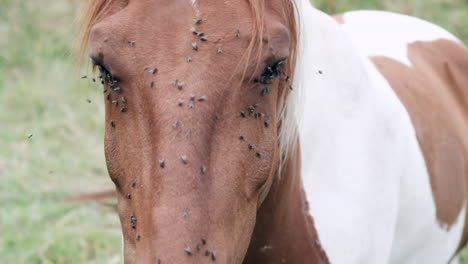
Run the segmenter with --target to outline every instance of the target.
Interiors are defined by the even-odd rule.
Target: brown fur
[[[113,100],[125,96],[128,110],[125,114],[106,100],[105,152],[109,174],[116,185],[119,211],[124,238],[124,263],[154,263],[158,258],[163,263],[195,263],[212,262],[203,254],[207,249],[217,251],[217,263],[242,263],[255,228],[256,218],[276,217],[258,212],[265,199],[276,199],[269,194],[281,157],[278,146],[278,130],[281,125],[277,117],[288,94],[288,82],[277,80],[269,85],[271,93],[262,97],[259,92],[266,86],[252,81],[261,74],[266,66],[288,56],[289,62],[284,69],[290,76],[294,72],[297,38],[293,1],[287,0],[259,1],[197,1],[203,23],[194,25],[195,11],[188,0],[98,0],[92,1],[83,26],[83,48],[89,40],[91,58],[109,70],[122,89],[122,94],[110,93]],[[308,222],[303,207],[303,196],[298,197],[297,171],[289,175],[295,182],[288,191],[293,191],[291,201],[298,210],[295,214],[302,217],[302,227],[313,228],[312,222]],[[263,118],[241,118],[239,112],[256,103],[260,103],[256,110],[270,117],[270,127],[265,127]],[[311,253],[304,251],[321,247],[301,245],[292,250],[298,259]],[[202,42],[189,31],[192,26],[210,36],[207,42]],[[196,101],[193,109],[187,107],[191,95],[198,97],[204,95],[208,99],[203,102]],[[301,242],[317,240],[313,229],[302,235]],[[175,78],[185,85],[181,91],[171,84]],[[202,238],[208,241],[200,253],[196,248]],[[150,74],[146,68],[159,67],[157,74]],[[191,48],[192,41],[198,41],[198,52]],[[280,242],[291,246],[299,241],[290,241]],[[248,143],[257,145],[255,150],[249,150]],[[234,32],[239,29],[241,38],[235,38]],[[220,46],[224,51],[223,55],[215,53]],[[158,165],[161,159],[165,160],[164,169]],[[186,251],[187,246],[194,252],[190,257]],[[193,56],[192,63],[185,60],[188,55]],[[183,107],[177,106],[178,100],[183,100]],[[246,135],[246,140],[238,139],[241,134]],[[202,165],[207,167],[206,173],[201,172]],[[281,254],[294,262],[292,256]],[[184,165],[181,156],[188,157]],[[259,159],[256,152],[264,153]],[[115,127],[109,125],[112,120]],[[177,121],[175,129],[172,124]]]
[[[387,79],[407,109],[414,125],[417,137],[424,156],[430,177],[430,181],[435,202],[438,222],[444,227],[448,229],[454,224],[468,199],[468,75],[468,51],[466,47],[449,40],[439,40],[432,42],[416,42],[408,45],[408,57],[412,64],[411,68],[388,57],[377,57],[373,58],[374,63]],[[462,244],[466,244],[468,232],[466,224]]]

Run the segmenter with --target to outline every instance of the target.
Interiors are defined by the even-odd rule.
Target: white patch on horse
[[[375,27],[375,32],[361,32],[366,27],[359,27],[347,13],[343,20],[353,26],[341,27],[327,15],[313,8],[307,0],[302,0],[301,13],[301,52],[297,80],[302,86],[303,112],[299,128],[302,153],[302,174],[304,187],[321,244],[331,263],[346,263],[350,264],[367,263],[447,263],[456,250],[462,234],[465,208],[456,223],[448,232],[438,225],[427,169],[409,115],[392,88],[367,57],[369,54],[391,56],[402,61],[406,59],[406,45],[414,40],[420,30],[427,40],[437,38],[438,27],[431,28],[436,32],[431,36],[429,28],[421,28],[421,20],[395,15],[373,14],[370,21],[359,18],[359,23]],[[396,28],[404,28],[403,38],[396,38],[400,31],[391,36],[381,36],[392,33],[375,25],[391,24]],[[379,17],[387,21],[380,23]],[[355,33],[352,29],[361,31]]]
[[[413,151],[407,153],[407,157],[413,156],[411,160],[420,159],[417,171],[401,178],[401,198],[399,223],[397,227],[391,261],[390,263],[447,263],[449,258],[453,255],[460,241],[464,224],[466,207],[461,211],[456,223],[448,230],[447,226],[441,225],[437,220],[435,204],[430,183],[430,179],[422,152],[417,141],[412,123],[409,136],[416,146]],[[406,47],[414,41],[432,41],[440,39],[459,41],[455,36],[440,27],[419,19],[408,16],[378,11],[358,11],[344,14],[344,30],[365,56],[384,56],[392,58],[409,65]],[[390,26],[406,29],[400,31],[386,30]],[[368,38],[364,41],[359,39],[365,35],[374,37]],[[385,85],[390,87],[386,80]],[[405,54],[400,54],[403,49]]]
[[[343,18],[345,22],[343,26],[346,32],[352,32],[351,39],[360,50],[365,52],[369,56],[375,56],[384,55],[397,60],[411,67],[411,62],[407,59],[407,44],[417,41],[433,41],[442,38],[460,42],[455,36],[440,27],[417,18],[404,15],[381,11],[354,11],[343,14]]]

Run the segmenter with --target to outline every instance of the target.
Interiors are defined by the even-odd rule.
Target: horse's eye
[[[287,63],[287,59],[282,59],[272,64],[270,64],[265,68],[263,72],[256,80],[260,83],[264,84],[268,84],[278,77],[283,73],[282,69],[282,65],[286,64]]]
[[[100,73],[100,77],[102,81],[103,85],[105,83],[112,84],[116,81],[115,80],[111,73],[103,64],[93,60],[93,65],[97,67],[99,69]]]

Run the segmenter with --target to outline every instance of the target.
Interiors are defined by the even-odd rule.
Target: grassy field
[[[120,263],[120,230],[119,223],[113,208],[101,203],[87,203],[75,204],[64,201],[68,198],[79,193],[112,188],[105,166],[103,150],[103,104],[99,86],[88,79],[82,81],[74,71],[73,63],[68,57],[74,38],[73,32],[78,2],[73,0],[53,1],[0,0],[0,205],[0,264],[59,263]],[[327,2],[315,1],[316,6],[333,13],[351,9],[368,8],[392,10],[418,16],[435,22],[449,29],[468,43],[466,24],[468,20],[468,2],[464,0],[416,0],[412,1],[390,0],[336,0]]]

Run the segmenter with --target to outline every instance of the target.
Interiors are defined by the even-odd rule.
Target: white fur
[[[407,44],[417,41],[433,41],[441,38],[455,41],[459,41],[455,36],[440,27],[417,18],[404,15],[380,11],[356,11],[345,13],[343,17],[346,23],[342,25],[347,33],[349,33],[352,40],[360,50],[364,51],[367,56],[383,55],[396,59],[410,66],[410,62],[407,57]]]
[[[338,26],[330,17],[313,8],[307,0],[303,0],[300,8],[302,21],[302,51],[299,77],[302,88],[303,110],[299,132],[302,150],[302,173],[304,186],[321,243],[331,263],[345,264],[416,263],[434,264],[447,263],[454,253],[460,239],[464,221],[464,209],[455,225],[448,232],[438,225],[426,166],[408,113],[388,83],[367,58],[370,54],[391,56],[404,61],[406,51],[402,46],[416,38],[404,39],[412,34],[408,33],[399,38],[398,33],[407,29],[424,32],[429,39],[434,39],[440,32],[439,28],[433,27],[434,36],[429,38],[430,28],[424,27],[428,23],[402,16],[388,15],[394,25],[406,25],[387,38],[383,50],[375,47],[382,44],[380,36],[361,32],[369,27],[354,27],[358,32]],[[370,12],[367,25],[391,24],[389,20],[378,22],[386,14]],[[357,17],[364,23],[363,13],[345,15],[345,20],[352,16]],[[359,39],[365,36],[371,43]]]

